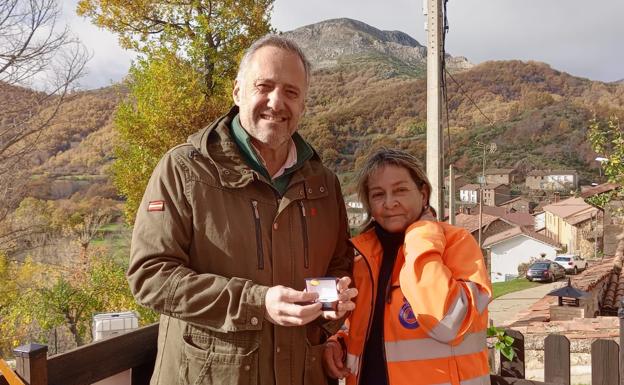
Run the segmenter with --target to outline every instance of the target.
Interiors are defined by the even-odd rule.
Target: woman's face
[[[371,213],[376,222],[385,230],[392,233],[403,232],[420,217],[428,194],[424,187],[422,192],[415,183],[407,169],[399,166],[387,165],[376,170],[369,176],[368,183],[368,198],[371,209]]]

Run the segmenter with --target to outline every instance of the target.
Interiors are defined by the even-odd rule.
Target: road
[[[488,307],[490,320],[493,320],[493,324],[497,326],[501,326],[507,321],[514,319],[517,313],[526,309],[537,301],[545,296],[549,292],[566,284],[562,281],[542,284],[538,286],[504,295],[492,301]]]

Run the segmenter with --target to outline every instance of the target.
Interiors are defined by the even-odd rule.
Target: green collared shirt
[[[271,178],[260,157],[257,153],[251,142],[251,137],[248,133],[242,126],[240,122],[240,115],[237,115],[232,122],[232,135],[234,140],[238,146],[247,164],[256,172],[266,178],[277,191],[279,192],[280,196],[284,194],[290,181],[292,174],[303,166],[303,164],[313,156],[313,149],[304,140],[299,134],[295,132],[292,137],[297,150],[297,162],[293,166],[286,169],[283,174],[274,179]]]

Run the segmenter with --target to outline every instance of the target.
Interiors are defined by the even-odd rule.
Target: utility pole
[[[437,217],[441,222],[444,218],[443,176],[442,135],[440,123],[441,99],[441,66],[442,60],[441,43],[443,23],[442,12],[442,0],[422,0],[426,2],[427,8],[423,11],[426,15],[427,25],[427,137],[427,150],[426,163],[427,175],[432,187],[430,202],[431,206],[437,211]]]
[[[449,184],[448,182],[449,190],[449,224],[455,225],[455,179],[454,166],[451,164],[449,167]]]
[[[478,196],[479,204],[479,214],[478,227],[479,225],[478,234],[478,242],[480,248],[482,245],[482,238],[483,216],[483,189],[485,185],[485,169],[486,159],[485,161],[486,153],[486,146],[483,146],[482,172],[482,177],[481,182],[479,188]]]
[[[482,168],[481,181],[478,192],[479,208],[479,214],[478,227],[479,225],[478,234],[478,243],[480,248],[482,245],[482,238],[483,216],[483,190],[486,183],[485,175],[486,159],[486,152],[494,153],[497,149],[496,143],[484,144],[486,143],[477,142],[477,146],[483,149],[482,160]]]

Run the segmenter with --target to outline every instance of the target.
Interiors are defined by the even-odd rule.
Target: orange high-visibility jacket
[[[474,239],[466,230],[441,222],[417,221],[407,229],[404,244],[399,250],[390,282],[386,290],[386,305],[384,311],[383,334],[389,385],[447,384],[458,385],[475,385],[490,384],[486,342],[486,332],[488,321],[487,306],[491,298],[492,290],[481,251]],[[347,385],[359,384],[364,346],[370,332],[379,272],[383,255],[382,247],[373,228],[351,240],[359,254],[355,259],[353,276],[359,293],[355,300],[356,308],[347,321],[347,332],[343,335],[347,349],[346,363],[351,372],[347,379]]]

